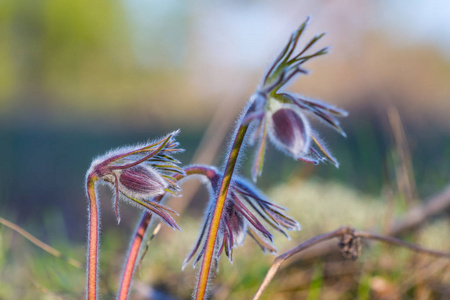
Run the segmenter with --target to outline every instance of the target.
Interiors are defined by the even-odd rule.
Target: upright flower
[[[337,118],[347,116],[347,112],[334,106],[318,100],[311,100],[297,94],[278,92],[282,87],[298,74],[308,74],[301,66],[310,59],[327,53],[329,48],[324,48],[312,54],[306,54],[307,50],[321,38],[324,34],[317,35],[302,49],[296,52],[297,44],[300,37],[307,25],[308,19],[292,35],[288,43],[265,75],[259,89],[253,96],[250,108],[243,122],[252,125],[254,129],[249,142],[258,145],[251,177],[255,181],[262,171],[267,135],[275,146],[295,159],[316,164],[325,161],[329,161],[338,167],[338,162],[320,139],[317,133],[311,128],[308,117],[315,117],[327,124],[345,137],[345,133],[342,129]]]
[[[239,211],[240,206],[229,193],[236,188],[236,180],[233,181],[233,175],[238,159],[241,150],[248,132],[252,133],[249,142],[258,144],[252,175],[254,182],[261,173],[266,145],[267,135],[274,144],[283,151],[298,160],[317,163],[328,160],[338,167],[338,162],[326,148],[310,125],[307,116],[315,116],[324,121],[345,136],[336,117],[347,116],[346,112],[335,107],[318,101],[309,100],[294,94],[279,92],[282,87],[298,74],[308,74],[302,65],[310,59],[327,53],[328,49],[324,48],[312,54],[306,53],[324,34],[317,35],[302,49],[296,51],[298,41],[308,22],[308,19],[294,32],[286,46],[264,76],[261,84],[256,92],[250,99],[245,113],[240,121],[230,148],[227,161],[217,194],[217,200],[213,202],[209,215],[211,222],[204,225],[208,227],[201,237],[206,236],[206,241],[199,255],[203,257],[202,264],[194,298],[199,300],[205,298],[212,263],[217,256],[217,247],[222,250],[230,242],[240,242],[235,237],[229,234],[235,227],[244,228],[244,225],[227,228],[224,223],[251,224],[252,217]],[[264,232],[259,227],[255,226],[264,237]],[[232,218],[245,221],[239,223]]]
[[[178,148],[178,144],[173,138],[179,131],[175,131],[162,139],[142,145],[120,148],[109,152],[93,161],[86,175],[86,187],[89,203],[89,229],[87,263],[87,299],[92,300],[97,299],[98,261],[99,233],[99,212],[95,188],[98,181],[105,183],[112,187],[115,194],[114,201],[115,212],[118,222],[120,222],[119,205],[119,199],[134,203],[150,211],[158,216],[173,228],[180,229],[170,214],[175,212],[153,200],[156,197],[160,197],[166,192],[176,194],[180,189],[175,178],[175,174],[184,175],[184,171],[178,167],[179,162],[171,156],[183,150]]]
[[[277,205],[268,200],[250,183],[241,178],[237,178],[232,183],[229,190],[219,228],[219,235],[216,242],[215,257],[216,261],[223,252],[232,261],[233,248],[237,247],[243,243],[246,234],[253,238],[263,251],[277,252],[272,243],[272,235],[266,227],[268,225],[288,237],[286,230],[299,230],[300,226],[295,220],[289,217],[284,214],[285,208]],[[183,269],[196,253],[198,254],[193,263],[194,267],[204,254],[206,237],[205,234],[210,225],[211,219],[220,185],[222,176],[215,168],[207,166],[200,166],[204,170],[203,174],[208,178],[207,184],[210,191],[210,202],[206,212],[205,217],[200,236],[195,245],[183,264]]]

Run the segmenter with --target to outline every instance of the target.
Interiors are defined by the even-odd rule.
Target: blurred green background
[[[335,104],[349,111],[350,116],[341,122],[349,138],[344,139],[319,124],[320,131],[341,164],[339,170],[330,165],[308,166],[295,163],[270,147],[264,173],[258,185],[270,195],[284,183],[309,182],[305,190],[334,184],[383,207],[388,194],[397,199],[404,210],[409,200],[419,201],[441,190],[450,180],[450,5],[444,0],[424,1],[346,1],[250,0],[245,1],[43,0],[0,0],[0,154],[2,161],[0,176],[0,215],[25,228],[38,237],[83,261],[86,224],[85,173],[93,158],[113,147],[151,139],[181,127],[179,139],[186,152],[180,156],[183,163],[195,162],[221,164],[230,129],[242,106],[258,85],[260,77],[296,27],[309,15],[313,19],[303,41],[320,32],[328,32],[319,46],[332,46],[332,52],[305,65],[313,74],[295,80],[288,90]],[[34,298],[36,292],[43,297],[79,297],[82,293],[84,271],[73,271],[70,266],[49,267],[56,261],[2,228],[1,278],[7,288],[0,299]],[[101,189],[105,258],[123,255],[139,211],[124,206],[124,218],[120,226],[116,226],[107,189]],[[187,210],[194,216],[200,216],[205,201],[198,199]],[[115,259],[111,281],[116,282],[121,263],[120,256]],[[41,270],[58,273],[48,282],[40,281]],[[185,284],[185,293],[172,293],[188,298],[193,280]],[[192,237],[184,249],[186,253],[195,237],[198,223],[194,221]],[[30,289],[32,296],[25,294],[13,294],[25,286]],[[307,228],[325,229],[310,223],[305,224],[299,214],[299,221]],[[248,176],[248,164],[243,164],[241,174]],[[337,225],[348,222],[340,216],[336,216]],[[265,270],[273,257],[269,257],[261,268]],[[320,195],[316,195],[311,203],[320,202]],[[32,277],[32,288],[25,284]],[[396,137],[395,128],[404,133]],[[201,189],[196,198],[206,195]],[[293,209],[295,204],[282,203]],[[305,209],[314,210],[314,203]]]

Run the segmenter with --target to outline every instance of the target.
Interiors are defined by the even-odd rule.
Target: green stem
[[[203,259],[196,290],[195,299],[199,300],[205,298],[212,260],[214,253],[215,246],[220,223],[229,187],[231,183],[232,177],[237,161],[240,149],[242,148],[244,138],[249,126],[248,124],[244,125],[241,124],[237,132],[227,163],[215,206],[214,212],[207,238]]]

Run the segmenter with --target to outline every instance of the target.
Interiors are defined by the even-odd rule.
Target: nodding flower
[[[269,201],[249,182],[241,178],[238,178],[233,180],[228,193],[221,222],[220,223],[219,234],[216,241],[215,256],[216,262],[223,252],[232,261],[233,249],[243,243],[246,234],[253,238],[263,251],[268,251],[275,254],[276,250],[272,243],[273,236],[266,227],[268,225],[288,237],[286,230],[300,230],[300,224],[293,219],[283,214],[286,209]],[[196,253],[198,254],[193,263],[194,267],[203,255],[205,250],[206,234],[210,224],[217,196],[220,186],[222,175],[215,168],[208,166],[199,166],[205,170],[203,174],[207,179],[206,183],[210,191],[210,201],[206,211],[201,233],[194,247],[184,262],[183,269]]]
[[[184,176],[185,172],[178,166],[180,162],[171,156],[182,151],[174,138],[180,131],[175,131],[161,139],[144,144],[116,149],[109,152],[104,155],[94,159],[87,174],[88,178],[93,181],[100,180],[113,188],[115,194],[114,201],[115,212],[118,222],[120,222],[119,203],[119,199],[123,199],[129,202],[149,210],[159,216],[170,226],[174,228],[179,229],[176,223],[168,213],[176,213],[176,212],[158,203],[154,198],[162,196],[167,192],[171,194],[177,195],[181,189],[173,175]]]
[[[339,163],[311,127],[308,117],[317,118],[333,128],[342,135],[346,136],[339,123],[337,117],[347,117],[347,112],[334,106],[318,100],[312,100],[296,94],[280,92],[279,90],[298,74],[308,74],[307,70],[303,69],[302,65],[310,59],[328,53],[328,48],[324,48],[312,54],[306,54],[307,50],[321,38],[324,34],[317,35],[304,47],[300,50],[296,51],[298,40],[309,22],[308,18],[292,35],[288,43],[265,75],[258,90],[251,99],[249,109],[242,122],[245,124],[252,125],[254,129],[250,137],[250,144],[257,144],[257,149],[251,177],[255,181],[262,171],[267,135],[275,146],[296,160],[317,164],[321,162],[329,161],[338,167]]]

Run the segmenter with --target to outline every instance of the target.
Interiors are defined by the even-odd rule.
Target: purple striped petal
[[[153,197],[164,194],[164,190],[167,186],[167,184],[161,176],[155,171],[151,168],[138,165],[120,172],[119,180],[121,191],[125,194],[132,193],[130,194],[138,195],[144,197]],[[127,191],[123,191],[124,187]]]
[[[309,149],[310,139],[310,127],[307,120],[296,106],[289,104],[283,104],[277,109],[269,112],[268,125],[269,135],[274,144],[284,150],[295,158],[301,157]]]

